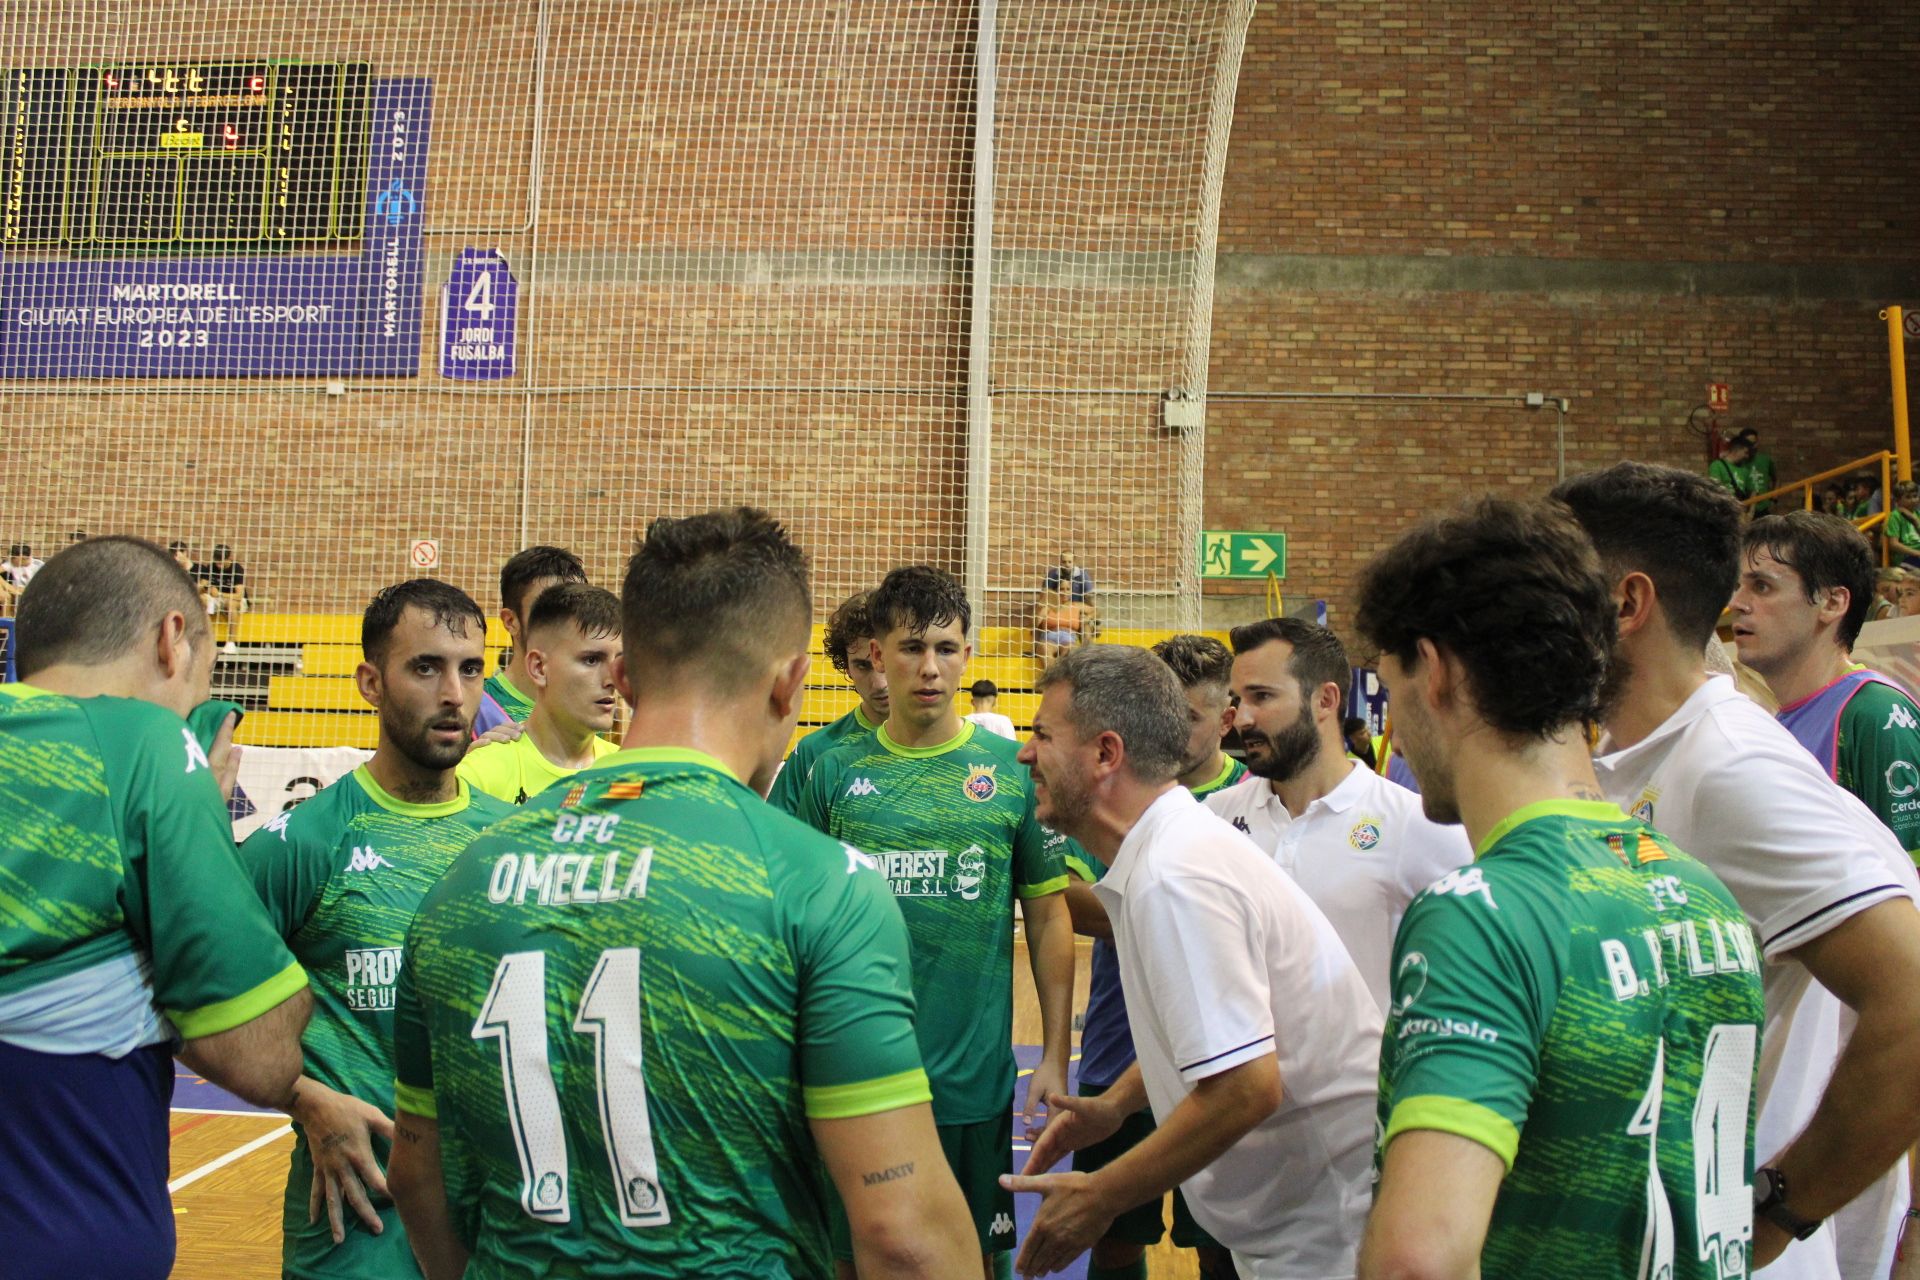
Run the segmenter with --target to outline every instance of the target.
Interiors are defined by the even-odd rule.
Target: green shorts
[[[1153,1133],[1156,1127],[1151,1110],[1145,1108],[1125,1118],[1118,1132],[1073,1154],[1073,1169],[1089,1174],[1113,1162]],[[1128,1210],[1116,1217],[1106,1233],[1106,1239],[1148,1246],[1158,1243],[1167,1233],[1162,1200],[1157,1199]],[[1193,1218],[1180,1189],[1173,1190],[1172,1241],[1179,1248],[1222,1248]],[[1094,1097],[1106,1092],[1102,1086],[1080,1085],[1081,1096]]]
[[[1010,1253],[1016,1244],[1013,1194],[999,1185],[999,1176],[1012,1171],[1012,1114],[1010,1110],[995,1119],[968,1124],[936,1125],[939,1141],[973,1218],[983,1254]],[[830,1184],[826,1187],[833,1255],[842,1262],[853,1259],[851,1233],[844,1206]]]

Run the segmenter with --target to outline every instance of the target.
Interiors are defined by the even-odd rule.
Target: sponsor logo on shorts
[[[1920,720],[1917,720],[1904,702],[1896,702],[1890,709],[1889,717],[1883,727],[1883,731],[1899,728],[1904,729],[1920,729]]]
[[[983,803],[991,800],[997,793],[997,783],[994,776],[997,765],[969,765],[969,773],[963,785],[963,792],[969,800]]]
[[[1381,830],[1375,822],[1364,821],[1351,828],[1349,835],[1349,842],[1353,848],[1362,852],[1373,849],[1381,840]]]
[[[879,788],[870,778],[863,776],[858,776],[851,781],[844,794],[848,796],[864,797],[878,794]]]
[[[1905,798],[1920,789],[1920,770],[1913,764],[1903,759],[1899,759],[1890,764],[1885,773],[1885,783],[1891,795],[1897,798]]]
[[[990,1225],[990,1234],[995,1236],[1010,1235],[1015,1231],[1014,1223],[1010,1216],[1003,1212],[996,1214]]]

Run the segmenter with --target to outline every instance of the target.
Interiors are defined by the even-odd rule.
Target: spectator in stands
[[[17,543],[11,545],[9,557],[4,563],[0,563],[0,604],[5,604],[8,612],[24,591],[28,583],[39,570],[43,562],[33,557],[29,544]]]
[[[1836,484],[1828,484],[1815,491],[1812,509],[1825,514],[1844,515],[1845,496],[1841,487]]]
[[[1920,503],[1920,483],[1904,481],[1895,485],[1893,492],[1893,508],[1888,512],[1882,531],[1890,559],[1901,566],[1912,567],[1920,564],[1920,514],[1916,513],[1916,503]]]
[[[1897,566],[1879,569],[1876,578],[1876,593],[1868,614],[1868,621],[1876,621],[1891,617],[1901,616],[1904,585],[1916,579],[1906,570]]]
[[[1092,605],[1069,597],[1070,577],[1052,577],[1044,593],[1036,617],[1036,655],[1043,666],[1050,663],[1062,653],[1086,639],[1086,632],[1092,618]]]
[[[1755,451],[1754,441],[1743,436],[1737,435],[1726,442],[1721,455],[1709,464],[1709,478],[1730,491],[1737,500],[1743,502],[1757,492],[1753,482],[1752,463]]]
[[[205,583],[212,601],[211,613],[227,615],[230,622],[249,609],[249,595],[244,566],[233,559],[231,548],[224,544],[218,544],[213,548],[211,561],[198,567],[199,578]],[[225,651],[232,652],[231,630]]]
[[[997,685],[992,680],[982,679],[975,682],[970,688],[973,710],[965,719],[1005,738],[1017,740],[1018,735],[1010,718],[996,711],[998,692]]]
[[[1343,735],[1349,757],[1360,760],[1369,770],[1377,770],[1377,759],[1369,722],[1364,717],[1350,716],[1343,721]]]
[[[1771,491],[1777,485],[1775,464],[1771,455],[1761,450],[1757,431],[1751,427],[1740,432],[1736,438],[1747,442],[1750,449],[1749,478],[1753,495]],[[1772,499],[1754,504],[1753,513],[1756,517],[1768,514],[1773,508]]]
[[[1871,473],[1861,472],[1851,477],[1848,482],[1846,494],[1839,514],[1851,520],[1857,521],[1879,513],[1882,509],[1882,501],[1878,486]]]
[[[210,617],[217,611],[212,592],[206,581],[203,568],[192,559],[189,544],[181,540],[175,540],[167,543],[167,549],[175,561],[195,584],[203,608]]]
[[[1899,616],[1920,616],[1920,575],[1906,570],[1900,570],[1907,575],[1899,584],[1895,596],[1895,601],[1899,608]]]
[[[1078,566],[1071,551],[1062,550],[1058,565],[1049,567],[1044,577],[1044,587],[1049,592],[1058,590],[1063,582],[1068,583],[1070,603],[1085,603],[1092,597],[1094,589],[1091,579],[1086,570]]]

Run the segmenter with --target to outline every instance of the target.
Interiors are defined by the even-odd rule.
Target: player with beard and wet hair
[[[283,1274],[294,1277],[399,1277],[419,1274],[381,1174],[393,1131],[384,1109],[392,1096],[394,987],[406,931],[423,896],[479,830],[512,812],[512,806],[471,789],[454,772],[468,746],[481,692],[486,622],[477,604],[454,586],[422,577],[386,588],[375,597],[362,620],[363,661],[355,674],[361,694],[378,710],[378,742],[372,759],[251,835],[240,850],[270,917],[313,983],[317,1005],[302,1042],[306,1064],[295,1115],[296,1141],[283,1203]]]
[[[1762,1017],[1759,947],[1730,891],[1707,867],[1601,797],[1586,739],[1615,647],[1615,604],[1597,556],[1564,508],[1485,499],[1410,532],[1366,569],[1358,594],[1357,629],[1377,647],[1403,749],[1421,777],[1428,816],[1465,825],[1477,860],[1428,887],[1409,907],[1394,944],[1392,994],[1380,1053],[1376,1190],[1359,1261],[1362,1278],[1443,1276],[1719,1279],[1744,1276],[1755,1225],[1751,1200],[1753,1092]]]
[[[1270,618],[1232,630],[1234,719],[1253,778],[1206,797],[1206,805],[1244,832],[1305,890],[1337,930],[1384,1013],[1388,1000],[1392,940],[1409,903],[1427,884],[1472,860],[1472,851],[1458,825],[1438,825],[1423,814],[1419,796],[1379,775],[1346,753],[1343,715],[1351,671],[1344,645],[1330,629],[1299,618]]]

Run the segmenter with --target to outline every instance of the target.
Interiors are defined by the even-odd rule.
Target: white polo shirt
[[[1765,1002],[1754,1157],[1756,1166],[1774,1157],[1805,1127],[1825,1090],[1851,1015],[1790,953],[1869,907],[1894,898],[1920,899],[1920,882],[1897,840],[1857,798],[1835,785],[1805,748],[1766,711],[1737,691],[1730,677],[1714,675],[1642,743],[1614,752],[1604,737],[1594,767],[1607,798],[1670,837],[1720,876],[1748,916],[1767,961],[1762,974]],[[1771,1280],[1830,1280],[1840,1274],[1832,1223],[1759,1273]],[[1903,1161],[1861,1199],[1905,1201],[1905,1165]]]
[[[1206,806],[1249,835],[1308,895],[1333,925],[1366,981],[1383,1016],[1390,999],[1392,944],[1410,900],[1440,877],[1473,861],[1472,847],[1462,826],[1434,824],[1425,817],[1420,796],[1377,774],[1356,760],[1346,778],[1326,795],[1311,802],[1296,820],[1267,780],[1251,776],[1204,799]]]
[[[995,712],[973,712],[963,718],[981,726],[989,731],[1007,739],[1018,740],[1018,734],[1011,719],[1003,714]]]
[[[1234,1253],[1242,1274],[1260,1280],[1337,1280],[1354,1275],[1355,1255],[1371,1197],[1371,1159],[1382,1018],[1362,977],[1327,919],[1264,853],[1179,786],[1151,805],[1125,839],[1105,877],[1093,886],[1111,918],[1129,1019],[1152,1111],[1161,1124],[1202,1080],[1272,1051],[1277,1055],[1283,1098],[1280,1109],[1182,1187],[1197,1222]]]

